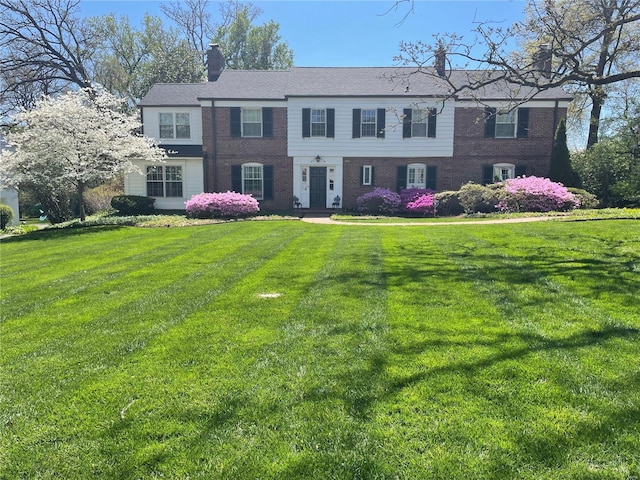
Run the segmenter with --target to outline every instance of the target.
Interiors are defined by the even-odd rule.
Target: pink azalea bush
[[[388,215],[397,213],[401,207],[401,200],[400,195],[388,189],[381,188],[377,188],[359,197],[356,199],[358,211],[363,213]]]
[[[405,209],[409,212],[422,215],[430,215],[435,214],[437,203],[436,203],[434,194],[428,193],[417,196],[413,201],[409,202],[405,205]]]
[[[500,200],[496,206],[500,211],[509,212],[538,212],[561,211],[573,209],[579,207],[579,201],[568,190],[563,184],[554,182],[547,178],[531,176],[524,176],[504,181],[504,191],[501,196]]]
[[[258,201],[250,195],[246,195],[234,192],[228,191],[224,193],[202,193],[194,196],[185,203],[188,218],[242,218],[254,215],[260,211]]]
[[[432,190],[417,188],[403,189],[400,194],[402,208],[408,212],[413,214],[426,215],[435,214],[437,202],[436,202],[434,193]]]

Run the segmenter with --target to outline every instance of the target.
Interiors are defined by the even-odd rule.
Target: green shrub
[[[114,196],[111,200],[111,205],[116,211],[117,209],[119,215],[146,215],[153,214],[155,210],[155,199],[151,197],[128,195],[120,195],[118,196]]]
[[[0,230],[4,230],[12,221],[14,217],[14,213],[11,207],[4,204],[0,204]]]
[[[111,209],[111,201],[114,196],[122,195],[122,189],[120,185],[115,183],[108,183],[89,189],[84,192],[84,198],[86,213],[90,215],[100,212],[109,212]]]
[[[440,216],[455,216],[464,213],[464,210],[460,202],[458,191],[444,191],[435,194],[435,198],[437,202],[437,207],[436,214]]]
[[[597,196],[583,189],[571,187],[567,187],[568,191],[573,194],[575,198],[579,201],[579,209],[593,209],[599,207],[599,202]]]
[[[457,194],[461,205],[465,213],[469,214],[476,213],[490,213],[496,211],[496,205],[499,200],[499,194],[498,187],[489,187],[469,182],[461,187]]]

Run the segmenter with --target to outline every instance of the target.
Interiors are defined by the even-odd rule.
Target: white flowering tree
[[[54,211],[64,199],[75,198],[80,218],[85,219],[83,195],[85,188],[97,185],[113,178],[120,173],[137,170],[130,160],[141,159],[152,161],[162,161],[166,154],[149,139],[138,133],[141,125],[136,115],[127,113],[122,101],[107,93],[88,92],[80,90],[66,93],[56,98],[43,98],[32,110],[19,113],[11,117],[15,126],[7,132],[6,140],[10,148],[3,151],[0,157],[0,181],[11,186],[28,186],[35,192],[52,217],[56,216]],[[62,221],[66,218],[52,218],[52,221]],[[50,203],[43,201],[47,197]]]

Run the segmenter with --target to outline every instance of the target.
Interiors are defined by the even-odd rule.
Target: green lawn
[[[141,478],[318,479],[630,479],[640,476],[640,220],[608,220],[593,222],[390,227],[310,225],[294,221],[250,222],[179,228],[100,227],[37,232],[1,242],[0,403],[0,479],[137,479]]]

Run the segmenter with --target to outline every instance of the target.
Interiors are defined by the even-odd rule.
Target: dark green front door
[[[327,171],[326,167],[310,167],[310,208],[326,208],[326,198],[327,176]]]

